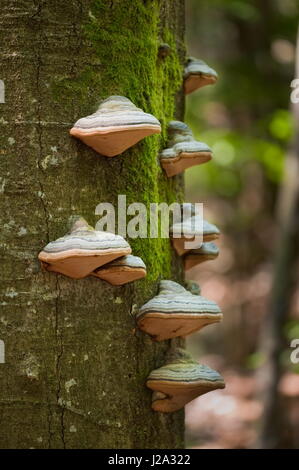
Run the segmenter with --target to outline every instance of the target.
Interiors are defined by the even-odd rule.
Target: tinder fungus
[[[170,235],[174,247],[177,253],[181,256],[193,249],[198,249],[202,245],[192,247],[188,246],[188,243],[196,241],[196,238],[200,238],[202,235],[202,242],[208,242],[219,238],[220,232],[216,226],[204,220],[198,215],[196,214],[194,204],[181,204],[181,220],[175,222],[170,229]]]
[[[162,59],[165,59],[171,52],[171,47],[166,43],[161,43],[158,49],[158,57]]]
[[[117,259],[109,263],[94,271],[92,274],[97,277],[108,282],[113,285],[118,286],[122,285],[144,278],[146,275],[146,267],[144,263],[141,258],[132,255],[128,255]]]
[[[214,390],[225,388],[224,380],[220,374],[207,366],[199,364],[183,349],[178,348],[171,351],[168,357],[165,365],[151,372],[148,377],[145,385],[153,391],[152,404],[152,410],[166,413],[176,411],[182,408],[188,403],[197,397]]]
[[[184,285],[187,291],[188,291],[195,295],[200,295],[201,293],[201,289],[198,283],[192,280],[185,280],[184,283]]]
[[[186,336],[208,325],[222,321],[222,314],[220,309],[216,303],[208,300],[202,296],[193,294],[180,285],[173,281],[163,280],[160,284],[159,294],[142,306],[139,311],[136,317],[138,327],[143,331],[151,336],[154,340],[159,341],[182,336]]]
[[[217,73],[203,61],[192,57],[190,57],[187,62],[184,72],[184,88],[185,94],[189,94],[198,89],[210,84],[213,84],[217,81],[218,77]]]
[[[184,266],[185,272],[200,264],[206,261],[212,260],[218,257],[219,253],[219,249],[218,249],[217,245],[212,242],[202,243],[202,246],[198,249],[190,250],[184,257]]]
[[[184,123],[179,121],[171,121],[168,126],[168,131],[170,140],[168,148],[163,150],[160,156],[160,163],[169,178],[182,172],[187,168],[207,162],[212,158],[212,151],[207,145],[194,139],[192,132],[188,126]]]
[[[97,152],[108,157],[112,157],[120,154],[147,136],[161,132],[161,127],[159,121],[152,115],[144,112],[138,108],[127,98],[120,96],[112,96],[102,101],[97,111],[92,115],[79,119],[70,131],[70,134],[80,139],[86,144],[91,147]]]
[[[43,267],[48,271],[60,273],[75,279],[83,278],[89,275],[97,268],[117,258],[131,253],[131,249],[128,243],[120,236],[109,232],[95,231],[82,217],[74,217],[70,232],[64,236],[50,243],[40,252],[38,257],[41,262]]]

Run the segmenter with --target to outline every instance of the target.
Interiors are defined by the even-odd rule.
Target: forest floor
[[[187,448],[206,449],[255,449],[258,436],[258,424],[263,412],[262,403],[256,398],[257,382],[254,373],[244,374],[231,369],[220,369],[226,383],[226,389],[212,392],[197,398],[186,407],[186,440]],[[299,375],[288,372],[283,375],[279,384],[279,388],[284,408],[286,421],[289,426],[288,433],[288,442],[293,442],[293,448],[298,448],[298,433],[299,411]],[[201,362],[207,363],[219,371],[217,364],[221,358],[214,356],[201,357]]]

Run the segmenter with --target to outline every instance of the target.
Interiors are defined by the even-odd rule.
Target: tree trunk
[[[127,196],[127,203],[175,202],[183,200],[182,178],[166,179],[157,162],[157,156],[166,141],[166,123],[175,116],[182,119],[183,105],[181,85],[184,56],[184,0],[70,0],[66,2],[51,0],[2,0],[0,77],[5,83],[5,104],[0,104],[0,148],[1,288],[0,338],[5,344],[6,362],[0,366],[0,447],[5,448],[175,448],[183,446],[183,412],[165,415],[151,411],[151,393],[145,386],[146,377],[152,369],[161,366],[170,342],[155,344],[145,335],[135,331],[134,311],[156,293],[159,278],[182,280],[181,262],[175,257],[168,239],[141,239],[129,240],[135,255],[141,256],[147,265],[148,275],[145,280],[117,288],[91,277],[79,280],[41,271],[37,258],[38,252],[50,241],[64,235],[69,215],[80,214],[91,224],[96,224],[95,208],[99,202],[110,202],[116,206],[119,193]],[[79,141],[69,136],[69,130],[77,119],[94,112],[100,100],[115,94],[128,97],[138,106],[156,116],[162,122],[162,136],[148,137],[121,156],[110,158],[101,157]],[[158,58],[158,48],[161,41],[171,45],[171,54],[165,58]]]
[[[278,389],[279,381],[283,372],[281,356],[285,347],[284,326],[287,321],[295,292],[298,275],[297,270],[299,251],[299,185],[298,181],[299,163],[299,110],[298,105],[291,105],[295,127],[295,131],[292,144],[286,157],[284,181],[282,185],[278,202],[277,220],[279,227],[272,285],[272,290],[268,310],[261,333],[260,348],[265,361],[258,374],[259,381],[262,391],[261,395],[264,412],[262,417],[258,442],[258,448],[277,448],[288,447],[287,439],[288,433],[286,419]],[[297,39],[296,77],[299,77],[299,29]]]

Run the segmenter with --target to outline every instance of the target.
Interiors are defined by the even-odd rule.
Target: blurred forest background
[[[218,326],[212,326],[188,339],[188,346],[196,359],[219,370],[226,380],[226,390],[208,394],[192,402],[186,409],[187,448],[299,448],[299,365],[291,362],[291,340],[299,337],[299,292],[298,273],[298,195],[299,173],[293,163],[299,160],[299,152],[296,120],[290,106],[291,82],[295,77],[296,40],[299,16],[299,0],[187,0],[187,54],[204,60],[219,72],[219,83],[200,90],[188,96],[186,106],[186,120],[199,140],[206,142],[212,147],[214,155],[212,162],[189,169],[186,173],[186,201],[204,202],[204,217],[219,226],[222,232],[219,258],[191,269],[187,277],[198,282],[204,296],[216,301],[223,308],[224,322]],[[294,170],[286,172],[287,161]]]

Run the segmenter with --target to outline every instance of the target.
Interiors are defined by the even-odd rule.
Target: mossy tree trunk
[[[135,331],[134,311],[157,292],[159,278],[181,279],[182,269],[167,239],[143,239],[129,240],[135,254],[143,257],[148,269],[148,279],[116,289],[92,277],[75,281],[60,275],[40,271],[37,255],[47,242],[63,235],[70,215],[81,214],[92,224],[96,223],[95,208],[101,202],[117,203],[118,194],[127,194],[127,202],[170,202],[183,200],[181,178],[168,180],[159,167],[157,156],[166,140],[166,123],[175,116],[182,117],[181,79],[184,56],[184,0],[70,0],[66,2],[51,0],[2,0],[0,78],[5,82],[6,102],[0,105],[0,146],[1,290],[0,339],[5,341],[6,363],[0,365],[0,448],[169,448],[183,446],[183,412],[162,415],[151,411],[151,393],[144,385],[148,372],[161,365],[169,343],[155,344],[147,336]],[[160,120],[163,127],[162,136],[150,136],[118,158],[103,158],[67,133],[77,119],[94,111],[100,100],[114,94],[123,95]],[[158,45],[166,41],[173,49],[167,59],[158,58]]]

